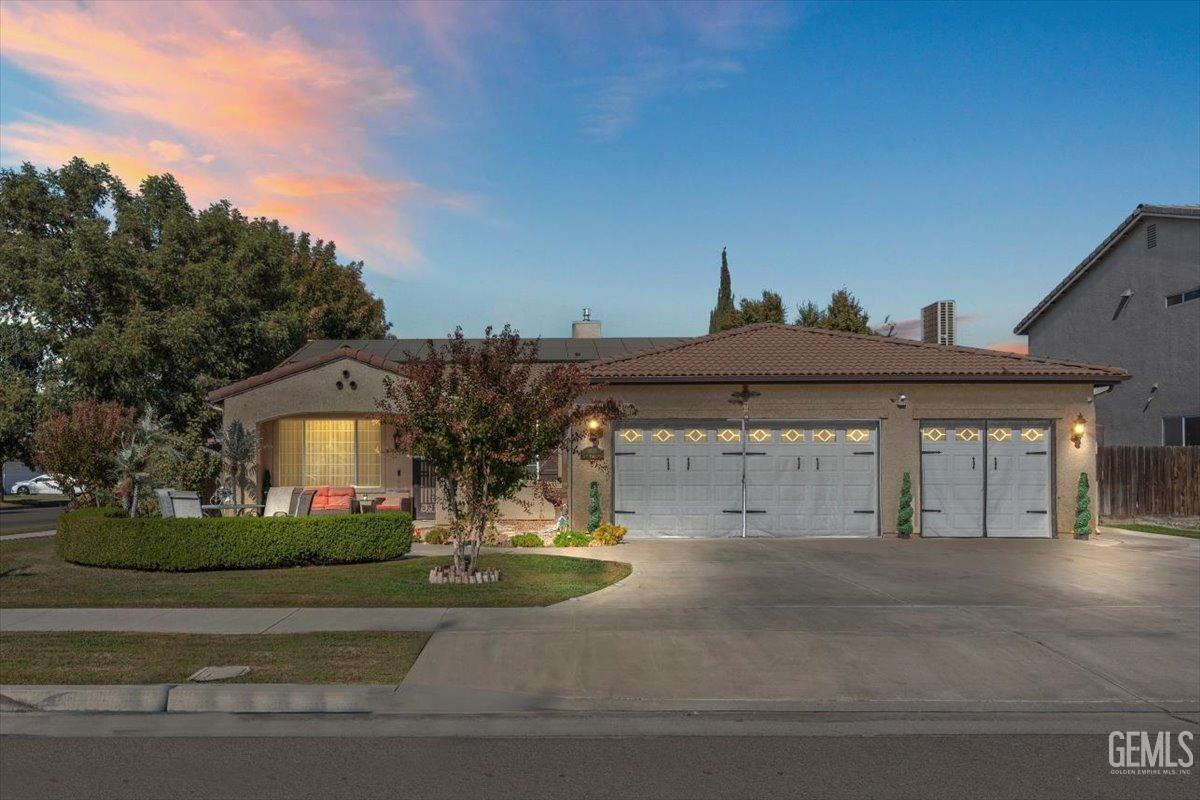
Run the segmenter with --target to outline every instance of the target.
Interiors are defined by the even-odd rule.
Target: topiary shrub
[[[1091,515],[1089,491],[1089,480],[1086,473],[1081,473],[1078,481],[1077,492],[1076,514],[1074,524],[1074,534],[1076,539],[1089,539],[1091,530]]]
[[[589,488],[589,503],[588,507],[589,515],[589,519],[587,529],[589,534],[593,532],[601,525],[601,508],[599,486],[596,481],[591,481]]]
[[[541,536],[535,533],[522,533],[511,536],[510,542],[513,547],[543,547],[544,545]]]
[[[597,543],[605,546],[611,546],[619,544],[627,533],[627,528],[622,526],[611,523],[604,523],[595,529],[592,533],[593,543]]]
[[[902,480],[897,525],[897,530],[900,538],[908,539],[913,531],[913,522],[914,511],[912,503],[911,482],[909,472],[904,472]]]
[[[83,509],[60,516],[55,544],[58,554],[67,561],[83,565],[175,572],[226,569],[249,569],[394,560],[410,552],[412,537],[411,515],[400,513],[298,517],[220,517],[189,519],[129,518],[121,509]]]
[[[554,547],[585,547],[589,545],[592,540],[591,536],[584,532],[570,529],[566,529],[557,533],[553,541]]]

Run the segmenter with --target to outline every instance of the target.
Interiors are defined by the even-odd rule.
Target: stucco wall
[[[1200,414],[1200,300],[1169,307],[1165,306],[1165,297],[1200,286],[1200,220],[1150,217],[1142,220],[1030,327],[1029,335],[1030,354],[1122,366],[1132,377],[1096,400],[1099,423],[1103,426],[1106,445],[1160,445],[1162,417]],[[1157,225],[1157,247],[1146,248],[1146,226],[1149,222]],[[1116,320],[1112,318],[1122,293],[1131,288],[1134,293]],[[1145,413],[1142,409],[1154,383],[1160,384],[1156,397]]]
[[[384,395],[383,379],[391,374],[349,359],[344,359],[287,377],[224,400],[224,425],[239,419],[246,427],[255,426],[261,438],[260,468],[271,468],[274,455],[275,422],[282,417],[378,417],[377,403]],[[412,483],[412,457],[392,449],[393,430],[385,424],[381,431],[382,456],[381,475],[384,488],[410,490]],[[336,385],[340,380],[344,387],[339,390]],[[348,386],[353,380],[357,389]]]
[[[384,379],[395,375],[350,359],[342,359],[253,389],[224,400],[224,424],[239,420],[248,427],[256,425],[262,437],[261,468],[271,468],[276,420],[284,417],[357,416],[378,416],[377,402],[384,396]],[[413,464],[411,456],[397,452],[392,448],[393,430],[385,424],[380,434],[383,447],[382,476],[385,488],[411,490]],[[533,497],[532,490],[524,490],[515,501],[501,503],[501,514],[507,520],[554,519],[554,507]],[[435,519],[443,523],[447,516],[439,503]],[[357,390],[349,387],[351,380],[357,385]],[[340,380],[344,387],[339,390],[336,385]]]
[[[909,471],[913,483],[915,508],[920,509],[920,420],[960,420],[1007,419],[1054,420],[1055,458],[1055,529],[1062,534],[1072,530],[1076,483],[1082,470],[1095,485],[1094,409],[1090,384],[917,384],[846,384],[752,385],[762,395],[750,402],[750,419],[845,420],[878,420],[880,425],[879,453],[882,530],[894,534],[902,474]],[[728,402],[731,393],[740,387],[727,385],[665,385],[612,385],[596,392],[634,405],[640,419],[727,419],[741,412]],[[568,475],[572,527],[584,528],[587,522],[588,486],[592,480],[599,482],[603,519],[611,521],[613,431],[608,429],[600,444],[606,455],[602,462],[588,463],[574,456]],[[1078,450],[1069,440],[1071,423],[1080,412],[1088,421],[1088,432]],[[901,392],[908,396],[907,408],[899,409],[893,401]],[[919,512],[913,522],[919,527]]]

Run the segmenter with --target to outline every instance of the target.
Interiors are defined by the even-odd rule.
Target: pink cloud
[[[995,343],[987,345],[986,349],[1023,355],[1028,354],[1028,347],[1027,342],[1015,341],[1009,342]]]
[[[74,155],[108,163],[126,182],[136,185],[146,174],[169,171],[178,177],[196,206],[227,198],[250,215],[278,215],[285,224],[338,242],[347,255],[366,258],[369,269],[392,274],[415,270],[422,259],[407,230],[418,203],[459,210],[468,206],[399,175],[379,173],[367,130],[397,130],[419,103],[419,93],[405,71],[391,67],[365,47],[327,47],[298,31],[280,8],[270,5],[123,3],[81,5],[6,3],[0,6],[0,42],[5,60],[56,85],[59,91],[95,112],[97,120],[84,128],[28,117],[4,126],[2,148],[6,162],[25,160],[54,166]]]

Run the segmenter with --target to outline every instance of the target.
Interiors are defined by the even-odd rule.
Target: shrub
[[[598,482],[592,481],[589,486],[589,502],[588,509],[589,513],[588,532],[590,533],[597,529],[601,523],[601,509],[600,496]]]
[[[435,526],[424,530],[420,538],[427,544],[437,545],[450,543],[452,539],[450,527],[444,526]]]
[[[164,571],[193,571],[223,569],[244,569],[380,561],[402,557],[411,549],[412,519],[407,513],[386,513],[300,517],[222,517],[191,519],[129,518],[118,509],[83,509],[60,516],[56,539],[57,553],[67,561],[84,565]]]
[[[1076,515],[1073,529],[1075,537],[1081,539],[1089,539],[1091,530],[1091,513],[1089,491],[1089,480],[1086,473],[1081,473],[1079,479],[1077,487],[1077,494]]]
[[[566,529],[557,533],[553,541],[554,547],[584,547],[588,546],[591,540],[591,536],[584,532],[570,529]]]
[[[897,524],[897,530],[900,538],[908,539],[913,531],[912,521],[914,514],[912,502],[911,481],[909,473],[905,472],[903,476],[900,497]]]
[[[540,547],[544,546],[541,536],[535,533],[521,533],[511,537],[510,542],[513,547]]]
[[[610,546],[619,544],[627,533],[627,528],[622,526],[611,523],[604,523],[596,528],[592,533],[592,537],[594,541],[606,546]]]

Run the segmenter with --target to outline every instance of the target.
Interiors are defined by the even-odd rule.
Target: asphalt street
[[[63,508],[63,505],[36,505],[27,507],[0,509],[0,536],[19,530],[27,530],[34,526],[42,526],[46,529],[53,529]]]
[[[1189,775],[1111,775],[1106,735],[1020,735],[775,737],[267,738],[83,738],[5,737],[0,744],[0,795],[9,800],[64,798],[196,798],[215,799],[388,798],[656,798],[688,800],[783,797],[858,798],[1140,798],[1197,797],[1200,785],[1195,767]]]

